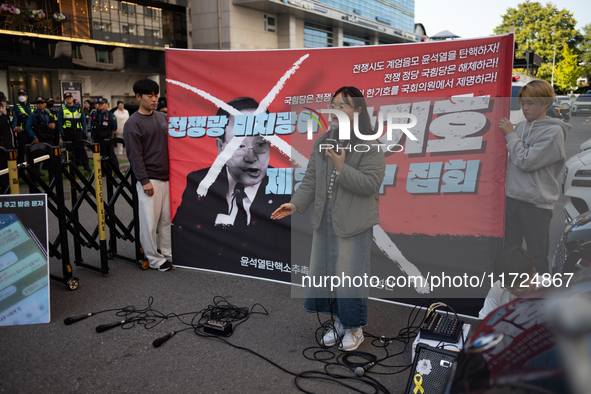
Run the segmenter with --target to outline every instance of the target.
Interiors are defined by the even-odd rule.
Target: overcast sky
[[[415,0],[415,23],[423,23],[428,36],[434,35],[444,30],[448,30],[463,38],[472,38],[493,35],[493,29],[502,22],[502,15],[506,13],[508,8],[517,8],[518,4],[526,2],[523,0],[495,0],[486,2],[481,0],[452,0],[448,1],[434,0]],[[572,13],[577,23],[576,27],[581,31],[584,25],[591,23],[591,0],[555,0],[550,2],[560,10],[566,9]],[[545,5],[548,1],[540,0],[541,4]]]

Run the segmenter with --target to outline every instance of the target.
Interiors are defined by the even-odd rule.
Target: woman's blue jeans
[[[360,233],[349,237],[339,237],[334,231],[332,223],[331,206],[331,200],[329,198],[324,211],[324,216],[321,225],[313,234],[310,268],[311,286],[306,286],[306,297],[304,305],[304,309],[309,312],[317,312],[336,315],[345,328],[352,328],[363,327],[367,325],[367,301],[369,293],[370,256],[372,236],[372,227]]]

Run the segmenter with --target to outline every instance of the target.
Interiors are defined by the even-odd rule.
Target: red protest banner
[[[305,249],[304,245],[290,244],[290,221],[274,222],[269,220],[270,213],[289,198],[293,188],[301,181],[312,144],[306,137],[309,113],[304,107],[317,111],[327,108],[333,92],[344,85],[357,87],[364,92],[373,121],[388,110],[411,113],[417,117],[417,124],[410,129],[416,142],[398,132],[391,143],[400,145],[400,151],[386,156],[387,169],[380,196],[380,226],[374,230],[374,239],[381,253],[372,258],[372,271],[388,276],[394,268],[400,273],[425,275],[443,268],[483,272],[492,267],[491,259],[502,243],[504,210],[505,138],[497,126],[500,119],[508,115],[513,51],[513,35],[476,39],[369,47],[259,51],[212,51],[167,49],[166,53],[171,195],[171,213],[173,218],[173,255],[177,265],[201,268],[288,281],[290,273],[307,273],[306,252],[296,259],[291,251]],[[270,147],[259,146],[257,163],[246,167],[236,163],[236,156],[224,157],[224,132],[230,125],[248,139],[260,134],[270,142]],[[245,183],[246,207],[234,198],[236,183]],[[306,231],[300,221],[294,217],[294,232]],[[231,105],[244,115],[234,116],[226,104],[237,99]],[[240,151],[244,155],[254,152],[254,146]],[[243,215],[243,226],[235,225]]]

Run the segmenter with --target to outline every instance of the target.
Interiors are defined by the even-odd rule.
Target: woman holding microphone
[[[311,283],[319,283],[326,276],[351,277],[369,275],[372,227],[379,223],[379,189],[385,174],[385,158],[382,150],[378,149],[379,142],[361,140],[351,133],[351,140],[342,142],[346,149],[322,149],[330,144],[335,147],[338,134],[333,130],[316,138],[303,181],[289,202],[282,205],[272,214],[271,219],[281,219],[292,214],[296,210],[303,214],[313,203],[311,214],[313,234],[310,268]],[[313,286],[306,288],[305,311],[332,315],[332,324],[322,339],[324,346],[339,345],[339,350],[350,351],[357,349],[364,339],[362,328],[367,325],[367,304],[369,288],[363,286],[357,287],[343,280],[340,286],[333,290]],[[332,97],[331,108],[346,113],[352,131],[357,117],[360,134],[373,135],[374,130],[371,124],[365,100],[360,90],[354,87],[341,87]],[[364,149],[355,149],[356,144],[364,144]]]

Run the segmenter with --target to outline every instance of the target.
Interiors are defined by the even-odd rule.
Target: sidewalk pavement
[[[168,272],[152,270],[142,271],[139,265],[115,259],[110,261],[111,272],[107,275],[74,266],[74,275],[80,279],[80,287],[72,292],[59,281],[50,281],[51,319],[50,324],[7,327],[0,327],[0,352],[3,356],[0,365],[0,393],[298,393],[293,377],[250,353],[233,348],[216,339],[199,337],[190,330],[179,333],[159,348],[153,348],[152,341],[184,326],[172,318],[149,330],[139,325],[129,329],[118,327],[102,333],[95,332],[96,326],[120,320],[113,312],[102,313],[68,326],[62,322],[66,317],[115,308],[130,306],[140,309],[147,308],[149,299],[153,298],[152,308],[164,314],[197,312],[212,304],[214,296],[223,296],[233,305],[250,308],[257,302],[266,308],[270,315],[252,315],[249,320],[239,326],[228,340],[232,343],[255,351],[296,374],[308,370],[323,371],[324,363],[307,359],[301,354],[304,349],[315,346],[314,334],[319,325],[316,315],[303,311],[303,300],[291,298],[289,285],[217,273],[177,268]],[[395,337],[406,325],[411,308],[404,306],[369,300],[369,324],[364,331],[377,336]],[[388,388],[391,393],[403,393],[409,374],[408,370],[394,375],[370,375]],[[411,361],[411,344],[393,343],[386,348],[389,354],[402,353],[386,361],[387,365],[408,365]],[[349,392],[343,387],[331,382],[306,380],[301,383],[307,390],[318,393],[338,393]],[[383,348],[373,346],[371,338],[367,337],[358,350],[383,357],[387,354]],[[87,263],[99,266],[99,251],[83,250],[83,259]],[[123,255],[133,257],[133,244],[121,242],[119,252]],[[51,272],[61,274],[61,262],[51,259]],[[375,367],[371,372],[389,373],[402,369]],[[336,367],[332,372],[355,376],[352,372]],[[307,350],[306,355],[312,357],[315,350]],[[342,353],[332,347],[334,355]],[[362,386],[362,390],[371,391],[370,387]]]
[[[168,272],[141,269],[139,265],[117,259],[109,260],[110,273],[106,275],[72,264],[74,276],[79,279],[80,287],[72,292],[60,281],[50,280],[51,323],[47,324],[0,327],[0,393],[299,393],[292,376],[247,351],[233,348],[217,339],[199,337],[191,330],[180,332],[159,348],[153,348],[152,342],[166,334],[187,327],[172,317],[149,329],[140,324],[125,330],[120,326],[99,334],[94,330],[97,326],[121,320],[114,312],[105,312],[67,326],[62,321],[67,317],[130,306],[138,310],[148,307],[149,300],[153,300],[152,309],[163,314],[186,314],[187,322],[198,312],[213,304],[214,297],[222,296],[235,306],[250,308],[258,302],[268,311],[269,315],[254,314],[244,323],[238,326],[228,342],[255,351],[295,374],[307,371],[324,371],[324,363],[307,359],[302,353],[311,358],[319,348],[314,338],[319,324],[317,315],[303,311],[303,299],[292,299],[290,285],[244,277],[190,269],[176,268]],[[367,336],[357,351],[372,353],[379,358],[397,354],[383,363],[392,367],[375,366],[369,375],[380,382],[392,393],[403,393],[410,370],[393,374],[411,363],[411,343],[394,342],[385,349],[379,341]],[[407,325],[411,307],[369,300],[369,324],[363,331],[379,337],[396,337]],[[333,382],[303,379],[298,382],[308,391],[318,393],[353,392]],[[96,213],[85,204],[79,212],[81,222],[87,224],[90,230],[96,226]],[[100,267],[100,253],[96,250],[83,248],[82,255],[84,263]],[[127,241],[118,241],[119,255],[134,257],[134,245]],[[129,206],[123,205],[115,209],[123,223],[128,223],[133,215]],[[57,220],[49,213],[49,237],[53,242],[57,234]],[[61,277],[62,262],[51,257],[50,272]],[[354,376],[353,372],[337,365],[329,368],[332,373]],[[345,382],[371,393],[372,388],[349,379]],[[343,353],[331,347],[332,358]],[[70,235],[70,259],[75,259]],[[324,351],[317,356],[325,359],[330,353]]]

